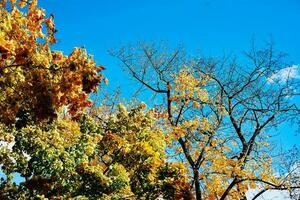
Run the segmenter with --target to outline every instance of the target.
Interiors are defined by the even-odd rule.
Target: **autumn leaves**
[[[102,76],[103,66],[98,66],[84,48],[75,48],[68,56],[59,51],[52,51],[51,46],[56,42],[55,35],[56,30],[52,15],[46,17],[45,11],[37,6],[37,1],[9,1],[2,0],[0,15],[0,162],[6,178],[0,181],[0,198],[7,199],[15,198],[20,199],[38,198],[61,199],[154,199],[161,197],[168,199],[243,199],[247,190],[265,184],[264,189],[290,189],[295,187],[291,178],[275,176],[272,169],[272,161],[264,133],[265,128],[282,113],[293,112],[286,98],[268,96],[264,82],[268,78],[267,69],[272,74],[274,70],[271,50],[267,56],[259,56],[250,72],[236,69],[236,63],[221,64],[226,67],[218,72],[217,63],[200,60],[187,61],[181,48],[172,51],[160,46],[143,44],[133,48],[122,48],[113,54],[134,79],[160,98],[154,108],[147,108],[146,103],[132,103],[125,105],[108,97],[105,106],[104,101],[92,107],[93,103],[89,98],[90,94],[97,91],[99,84],[109,82]],[[19,173],[24,179],[20,185],[14,184],[13,174]]]
[[[87,53],[85,49],[75,48],[70,55],[65,55],[61,52],[57,51],[51,51],[50,46],[56,42],[54,35],[56,31],[52,15],[45,19],[45,11],[37,6],[37,1],[32,1],[25,3],[22,1],[7,3],[5,6],[5,1],[2,1],[0,30],[1,38],[0,40],[1,58],[0,68],[1,72],[1,96],[2,100],[1,109],[1,121],[7,123],[14,122],[17,116],[22,119],[21,112],[31,112],[30,115],[37,120],[52,120],[55,116],[55,112],[62,106],[67,105],[71,115],[76,116],[84,107],[92,105],[88,98],[88,94],[97,90],[98,85],[102,79],[101,71],[104,67],[97,67],[91,56]],[[26,9],[26,13],[20,10]],[[21,7],[26,6],[26,8]]]

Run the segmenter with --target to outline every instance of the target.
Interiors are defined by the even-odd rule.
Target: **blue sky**
[[[106,88],[110,90],[120,85],[125,93],[133,86],[134,82],[130,81],[126,74],[122,72],[116,60],[107,54],[107,50],[122,45],[139,41],[166,41],[171,45],[183,44],[186,48],[187,52],[193,54],[197,49],[207,55],[219,55],[224,52],[238,54],[250,47],[250,40],[254,37],[259,44],[272,38],[275,42],[276,48],[289,54],[289,60],[300,65],[300,0],[154,0],[148,1],[144,0],[88,0],[84,1],[80,0],[65,1],[57,0],[40,1],[40,6],[46,9],[47,14],[55,14],[55,20],[57,31],[58,44],[54,47],[68,53],[76,46],[84,46],[94,57],[98,64],[102,64],[107,67],[105,74],[111,84]],[[294,144],[299,142],[299,136],[294,136],[294,130],[288,126],[278,130],[284,133],[276,138],[284,147],[289,147]]]
[[[88,0],[83,3],[81,0],[63,1],[54,0],[40,1],[40,5],[46,9],[48,14],[53,13],[58,31],[57,36],[59,41],[55,48],[63,50],[67,53],[71,51],[74,46],[85,46],[90,53],[94,55],[97,62],[104,64],[107,68],[106,75],[109,79],[111,86],[126,85],[128,78],[122,74],[116,60],[107,54],[107,50],[122,45],[139,41],[166,41],[172,45],[183,44],[189,53],[199,50],[208,55],[217,55],[223,52],[232,53],[239,53],[249,48],[251,40],[254,36],[257,42],[261,43],[271,38],[275,41],[277,49],[286,52],[290,55],[290,60],[297,64],[300,63],[300,0],[153,0],[149,1],[143,0]]]

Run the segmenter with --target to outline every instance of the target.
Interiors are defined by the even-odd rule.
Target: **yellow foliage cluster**
[[[185,104],[189,104],[187,103],[192,102],[194,107],[199,107],[201,102],[208,102],[209,98],[208,92],[203,88],[206,84],[208,79],[204,77],[200,79],[194,76],[192,72],[191,72],[189,68],[183,68],[178,74],[174,75],[175,80],[174,81],[175,87],[173,88],[174,92],[171,98],[171,99],[176,101],[177,102],[182,102]]]
[[[69,111],[72,115],[76,115],[81,109],[92,104],[87,99],[89,93],[97,90],[97,87],[102,77],[98,72],[102,70],[103,66],[97,67],[91,56],[87,54],[86,49],[75,48],[70,55],[63,55],[62,52],[50,50],[50,46],[56,42],[54,35],[56,31],[52,15],[46,17],[45,10],[38,7],[36,0],[28,1],[10,1],[10,3],[2,0],[0,11],[0,75],[0,98],[1,102],[0,107],[0,111],[1,121],[5,123],[15,122],[15,118],[19,111],[30,110],[33,112],[33,117],[39,119],[50,118],[54,118],[56,111],[63,105],[68,105]],[[27,9],[23,8],[25,5]]]

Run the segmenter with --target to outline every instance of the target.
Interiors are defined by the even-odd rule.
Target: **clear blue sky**
[[[106,66],[105,76],[110,80],[109,90],[121,84],[125,94],[133,85],[119,67],[116,60],[107,54],[107,50],[122,45],[139,41],[166,41],[173,45],[184,44],[188,52],[194,52],[198,49],[208,55],[217,55],[224,51],[238,53],[249,48],[251,40],[254,36],[257,42],[261,43],[272,38],[275,42],[276,48],[289,54],[291,60],[296,64],[300,64],[300,0],[150,0],[76,0],[68,1],[54,0],[40,1],[41,7],[45,8],[48,14],[54,14],[56,26],[58,30],[57,37],[59,41],[55,48],[62,50],[66,53],[70,52],[74,46],[85,46],[98,63]],[[299,142],[299,136],[295,137],[291,128],[287,128],[278,138],[286,147]]]

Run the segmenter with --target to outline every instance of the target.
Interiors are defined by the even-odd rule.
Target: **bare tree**
[[[161,105],[167,110],[168,122],[172,126],[177,126],[196,115],[209,118],[214,126],[210,131],[198,129],[194,130],[188,130],[186,134],[177,141],[182,150],[185,160],[189,165],[193,175],[192,182],[197,200],[202,199],[202,192],[205,188],[205,183],[201,183],[200,173],[209,176],[203,172],[206,151],[207,147],[214,148],[213,142],[214,138],[222,137],[227,145],[232,141],[236,141],[238,146],[226,156],[239,161],[241,170],[245,168],[247,164],[263,154],[269,154],[270,149],[258,147],[266,140],[267,133],[283,123],[299,119],[299,109],[293,98],[299,95],[299,80],[294,77],[293,65],[284,62],[285,55],[274,51],[272,44],[268,44],[266,48],[259,50],[253,45],[251,49],[244,54],[246,59],[239,63],[237,58],[230,56],[222,58],[207,58],[203,57],[189,58],[185,55],[183,48],[177,48],[171,51],[163,45],[147,44],[140,44],[135,47],[125,47],[115,51],[111,51],[111,54],[120,60],[123,66],[135,80],[155,94],[162,94]],[[179,102],[175,102],[172,98],[174,94],[175,77],[184,67],[188,67],[193,76],[199,79],[209,78],[209,83],[205,86],[214,102],[205,102],[200,99],[194,99],[202,106],[196,109],[188,103],[192,99],[183,99]],[[292,190],[299,188],[299,182],[291,182],[291,175],[281,179],[282,183],[278,184],[267,181],[262,178],[246,178],[239,175],[233,175],[227,178],[228,184],[222,195],[215,195],[215,199],[225,199],[233,188],[239,189],[240,184],[247,181],[259,182],[263,185],[269,185],[254,197],[256,198],[267,190],[275,189],[280,190],[288,189]],[[201,141],[203,145],[197,148],[199,153],[195,156],[191,149],[195,148],[194,144]],[[220,132],[226,132],[221,137]],[[176,104],[176,109],[172,108]],[[226,115],[222,114],[225,110]]]
[[[236,59],[232,59],[231,61],[224,64],[211,66],[207,69],[203,69],[204,63],[202,59],[197,65],[198,70],[212,78],[218,86],[222,94],[223,101],[222,102],[230,120],[233,130],[239,141],[241,148],[240,152],[238,152],[237,159],[241,161],[245,164],[254,158],[250,155],[255,155],[255,147],[260,139],[259,137],[264,135],[267,130],[271,130],[283,123],[293,120],[299,120],[299,116],[300,110],[293,99],[300,94],[297,90],[299,86],[299,80],[294,77],[293,65],[283,62],[285,54],[275,52],[273,48],[273,44],[268,44],[266,48],[258,51],[253,45],[250,51],[244,53],[248,59],[244,66],[237,63]],[[234,177],[232,181],[220,199],[225,199],[229,191],[242,180],[238,177]],[[264,190],[273,189],[285,189],[284,184],[280,185],[274,185],[270,183],[264,183],[272,187]],[[294,187],[299,187],[299,183]]]

